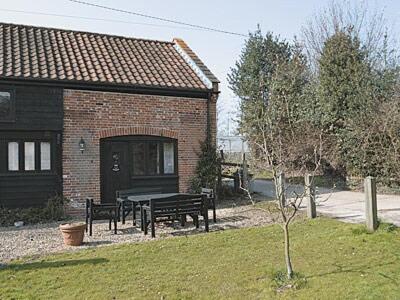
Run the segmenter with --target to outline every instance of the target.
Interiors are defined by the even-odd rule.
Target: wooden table
[[[152,199],[158,199],[162,198],[175,196],[180,195],[188,195],[190,194],[178,193],[169,193],[161,194],[163,193],[159,193],[155,194],[137,195],[132,196],[128,196],[127,199],[132,202],[139,203],[137,204],[144,203],[150,203],[148,202]]]

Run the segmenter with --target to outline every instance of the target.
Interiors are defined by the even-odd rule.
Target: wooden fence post
[[[224,155],[224,153],[222,149],[220,151],[220,157],[221,161],[224,161],[225,160]]]
[[[239,193],[241,192],[240,185],[240,172],[238,168],[237,170],[234,174],[234,191],[235,193]]]
[[[377,209],[377,199],[376,186],[376,182],[375,178],[369,176],[365,178],[364,182],[365,204],[366,227],[370,231],[374,231],[378,228]]]
[[[222,163],[223,159],[222,156],[220,162],[219,160],[218,169],[217,181],[217,185],[216,189],[217,189],[216,193],[218,200],[219,201],[222,195]],[[223,155],[222,149],[221,151],[221,155]]]
[[[277,189],[276,190],[278,194],[276,195],[282,206],[285,206],[286,204],[285,191],[285,176],[283,172],[281,172],[278,177],[277,184]]]
[[[315,185],[313,181],[313,177],[309,174],[308,173],[305,177],[305,190],[307,209],[307,217],[310,218],[316,218],[316,211],[315,192]]]
[[[242,187],[247,190],[248,190],[248,171],[246,159],[245,153],[243,153],[242,167],[243,171],[242,182]]]

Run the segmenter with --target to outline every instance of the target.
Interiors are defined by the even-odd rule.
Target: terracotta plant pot
[[[67,223],[65,224],[61,224],[59,227],[63,235],[65,245],[75,246],[78,246],[82,244],[84,236],[84,233],[86,225],[83,223]]]

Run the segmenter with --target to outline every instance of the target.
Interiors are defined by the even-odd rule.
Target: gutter
[[[159,95],[166,96],[183,97],[207,99],[209,90],[205,89],[178,88],[170,87],[146,86],[134,85],[114,84],[100,83],[102,82],[94,83],[66,80],[56,80],[36,79],[12,77],[0,77],[0,84],[19,85],[23,85],[42,86],[58,88],[96,91],[125,93],[138,94]]]

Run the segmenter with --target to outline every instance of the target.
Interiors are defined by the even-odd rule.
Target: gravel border
[[[85,236],[83,246],[74,247],[64,245],[62,237],[58,227],[62,222],[56,222],[43,224],[24,226],[20,228],[10,227],[0,227],[0,265],[8,263],[13,260],[28,256],[35,258],[43,256],[50,253],[75,251],[83,249],[125,243],[133,243],[153,240],[150,235],[144,236],[140,229],[132,226],[132,221],[128,218],[126,224],[118,223],[118,231],[116,235],[111,231],[108,230],[108,221],[95,221],[93,227],[93,237]],[[265,212],[255,209],[250,205],[240,206],[217,209],[217,223],[214,224],[210,219],[210,231],[215,231],[248,227],[260,226],[273,223],[271,219]],[[204,226],[200,223],[200,228],[196,229],[188,218],[188,222],[185,227],[182,227],[176,222],[172,224],[164,223],[158,223],[156,230],[156,239],[168,238],[178,236],[200,233],[204,233]]]

